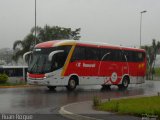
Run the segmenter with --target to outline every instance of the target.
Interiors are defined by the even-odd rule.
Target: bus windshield
[[[33,50],[33,54],[30,57],[28,71],[30,73],[37,74],[41,74],[48,73],[61,68],[63,67],[66,59],[68,55],[69,51],[71,47],[72,46],[58,46],[60,47],[46,48],[36,48]],[[49,61],[48,57],[51,52],[56,51],[58,50],[64,50],[64,52],[56,53],[56,54],[52,56],[52,60],[50,61]]]

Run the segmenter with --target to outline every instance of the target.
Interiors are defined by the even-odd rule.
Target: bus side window
[[[85,57],[85,48],[80,46],[77,46],[74,51],[71,59],[71,62],[73,62],[77,60],[83,60]]]
[[[114,61],[121,61],[120,51],[118,50],[111,50],[111,52],[109,60]]]
[[[115,61],[122,61],[122,54],[121,50],[113,49],[108,51],[110,52],[108,53],[110,53],[107,57],[106,55],[106,60]]]
[[[133,60],[133,52],[131,51],[124,51],[125,54],[128,62],[132,62]]]
[[[122,63],[123,62],[127,62],[127,58],[124,52],[124,51],[121,50],[120,53]]]
[[[85,49],[85,60],[98,60],[98,49],[97,48],[87,47]]]
[[[111,54],[110,56],[111,52],[111,51],[107,49],[103,48],[101,50],[100,48],[99,55],[99,60],[105,61],[109,61],[110,59]]]
[[[145,55],[145,53],[141,52],[136,52],[136,53],[137,62],[141,62],[144,61]]]
[[[130,51],[125,51],[125,54],[127,58],[128,63],[129,62],[140,62],[144,61],[145,55],[146,54],[142,52]]]

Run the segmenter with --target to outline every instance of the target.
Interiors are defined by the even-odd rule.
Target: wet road
[[[78,86],[74,92],[68,92],[65,87],[62,87],[56,88],[56,91],[49,91],[46,87],[42,87],[22,88],[14,88],[0,89],[0,113],[17,113],[22,114],[20,113],[35,114],[58,114],[58,111],[60,107],[69,103],[81,101],[91,100],[94,96],[99,96],[102,98],[116,98],[124,96],[128,96],[141,95],[150,94],[160,92],[160,81],[146,81],[146,83],[145,84],[135,85],[130,85],[128,89],[124,91],[120,91],[116,86],[111,88],[112,89],[108,91],[104,90],[101,90],[101,86]]]

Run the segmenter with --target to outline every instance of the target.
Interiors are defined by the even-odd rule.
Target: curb
[[[76,102],[74,103],[68,104],[66,105],[61,107],[59,111],[60,114],[65,117],[73,120],[102,120],[100,119],[99,119],[91,117],[81,115],[70,112],[66,110],[65,111],[65,107],[75,104],[81,103],[83,102]],[[85,101],[84,102],[88,102],[86,101]]]
[[[99,119],[91,117],[81,115],[73,113],[69,111],[65,110],[65,107],[75,104],[82,103],[84,102],[76,102],[74,103],[68,104],[64,106],[61,107],[59,111],[60,114],[65,117],[73,120],[102,120],[100,119]],[[120,99],[135,98],[141,97],[145,97],[154,96],[158,94],[152,94],[148,95],[139,95],[126,97],[114,98],[111,99],[113,100],[118,99],[116,100]],[[105,101],[109,99],[104,99],[101,101]],[[83,101],[85,102],[89,102],[89,101]],[[91,102],[93,101],[90,101],[90,103]]]
[[[33,85],[17,85],[13,86],[0,86],[0,88],[21,88],[34,87]]]

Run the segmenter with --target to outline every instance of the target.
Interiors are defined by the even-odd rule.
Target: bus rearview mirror
[[[32,53],[32,51],[28,51],[30,52],[26,52],[23,56],[23,60],[26,61],[26,56]]]
[[[51,61],[52,61],[52,57],[56,54],[62,52],[64,52],[64,50],[57,50],[52,52],[51,52],[48,57],[48,60]]]

